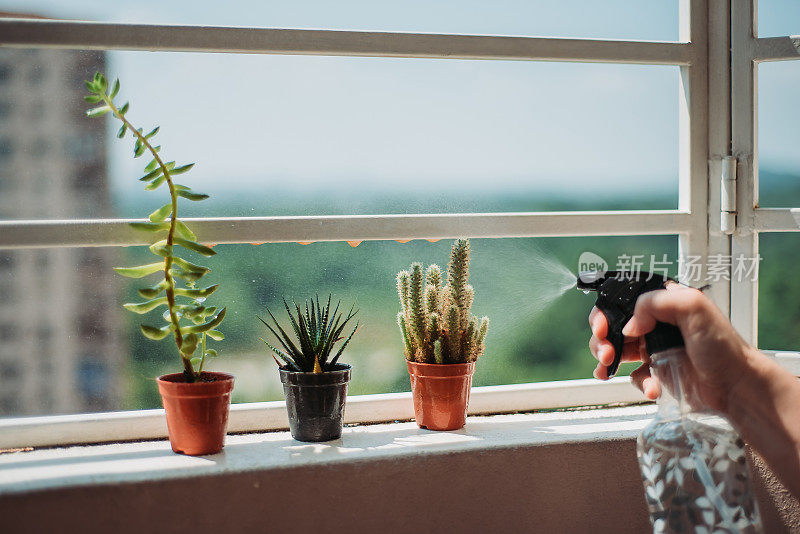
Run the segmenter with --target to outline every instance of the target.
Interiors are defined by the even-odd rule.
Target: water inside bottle
[[[637,449],[646,497],[654,533],[762,533],[760,518],[749,476],[743,441],[725,421],[715,417],[704,417],[694,414],[673,419],[655,419],[638,438]]]

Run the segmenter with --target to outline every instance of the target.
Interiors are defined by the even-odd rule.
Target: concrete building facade
[[[114,248],[0,250],[0,416],[106,411],[122,408],[124,363],[119,302],[121,285],[111,267],[116,264]],[[0,219],[69,219],[107,217],[112,214],[108,179],[105,120],[86,119],[83,80],[91,77],[96,70],[105,70],[105,53],[91,51],[0,49]]]

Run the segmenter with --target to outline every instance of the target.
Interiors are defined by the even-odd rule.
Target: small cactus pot
[[[476,362],[453,364],[431,364],[406,361],[410,377],[416,422],[420,428],[443,431],[460,429],[465,425],[472,379]]]
[[[170,442],[174,452],[187,455],[204,455],[219,453],[224,446],[229,410],[231,392],[234,384],[234,377],[230,374],[214,372],[202,372],[198,382],[187,383],[183,373],[168,374],[158,377],[157,382],[163,405],[165,409]]]
[[[346,364],[336,364],[333,370],[320,373],[312,373],[288,371],[283,369],[279,371],[284,390],[291,434],[295,440],[307,442],[319,442],[337,439],[342,435],[343,417],[351,366]]]

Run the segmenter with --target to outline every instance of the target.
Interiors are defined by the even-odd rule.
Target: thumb
[[[681,322],[691,310],[697,309],[698,301],[705,298],[699,291],[689,288],[678,287],[670,290],[659,290],[646,293],[640,296],[637,301],[633,317],[625,326],[622,331],[624,335],[634,337],[646,334],[654,329],[656,322],[664,322],[679,326]]]

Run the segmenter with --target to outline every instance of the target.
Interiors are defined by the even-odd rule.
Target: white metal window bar
[[[732,238],[731,248],[733,256],[758,257],[758,236],[760,232],[800,232],[800,208],[758,208],[759,181],[758,176],[757,116],[758,64],[767,61],[800,60],[800,36],[775,37],[761,39],[757,37],[757,0],[733,0],[731,4],[731,46],[733,51],[731,58],[731,152],[738,159],[737,180],[737,229]],[[758,300],[758,282],[748,280],[735,280],[731,280],[731,320],[742,335],[752,344],[757,344]]]

